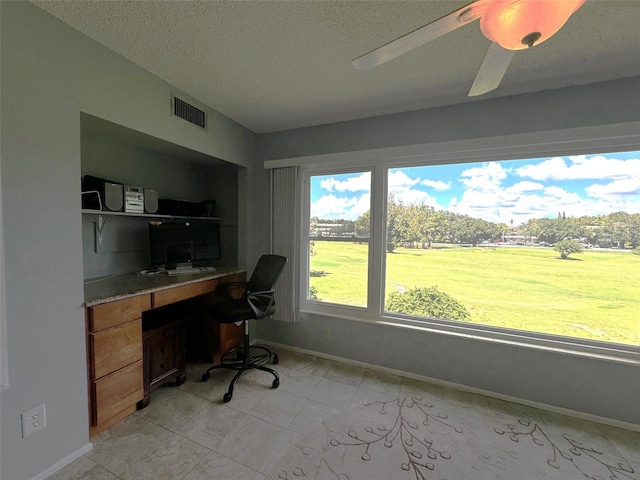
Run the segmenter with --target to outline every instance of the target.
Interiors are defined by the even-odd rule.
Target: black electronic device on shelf
[[[178,216],[201,217],[205,217],[205,208],[202,202],[198,202],[173,199],[158,199],[158,213],[166,215]]]
[[[213,266],[221,259],[220,225],[216,222],[180,221],[158,223],[154,222],[149,223],[149,236],[150,264],[157,267],[163,265],[168,269],[185,268],[195,268]]]

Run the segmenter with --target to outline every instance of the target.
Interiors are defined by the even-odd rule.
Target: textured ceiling
[[[368,72],[354,70],[350,60],[470,2],[461,1],[311,1],[176,1],[33,1],[36,5],[200,101],[258,133],[302,127],[564,87],[640,75],[640,0],[588,0],[555,37],[534,48],[517,53],[497,91],[472,99],[466,96],[490,43],[482,35],[476,21]]]

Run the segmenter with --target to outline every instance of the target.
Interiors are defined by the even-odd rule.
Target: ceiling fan
[[[475,20],[480,18],[480,27],[483,34],[492,42],[490,46],[468,95],[473,96],[482,95],[497,88],[501,81],[516,51],[538,45],[552,36],[563,26],[571,15],[582,6],[585,0],[477,0],[434,21],[365,54],[352,61],[353,66],[360,70],[369,70]]]

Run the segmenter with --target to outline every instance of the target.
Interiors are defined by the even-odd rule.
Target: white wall
[[[315,315],[303,314],[299,322],[293,325],[275,321],[258,322],[258,335],[262,339],[399,370],[488,391],[624,422],[640,425],[640,366],[624,364],[485,341]],[[522,96],[483,101],[455,106],[261,135],[261,151],[265,160],[288,158],[463,140],[505,136],[505,143],[509,141],[507,135],[640,121],[640,111],[637,107],[640,77]],[[328,326],[333,336],[327,339],[323,333]]]
[[[1,187],[3,215],[8,367],[9,387],[0,392],[2,449],[0,453],[0,478],[10,480],[30,479],[88,446],[87,387],[83,300],[82,225],[79,199],[81,168],[80,111],[245,167],[244,178],[252,176],[257,136],[212,110],[208,133],[169,117],[169,85],[111,52],[29,3],[4,1],[0,4],[1,114]],[[20,413],[46,403],[47,427],[24,439],[21,435]],[[246,262],[247,251],[252,251],[253,226],[247,222],[247,212],[239,212],[240,227],[249,240],[241,244],[241,263]],[[253,189],[240,185],[243,195],[239,204],[246,206],[253,203]]]
[[[640,89],[640,77],[525,95],[486,100],[452,106],[384,116],[262,135],[260,149],[264,159],[274,159],[402,146],[489,137],[496,137],[521,133],[560,130],[571,128],[632,122],[640,119],[640,112],[636,107]]]

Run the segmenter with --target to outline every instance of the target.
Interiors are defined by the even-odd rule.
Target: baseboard
[[[351,365],[422,381],[448,388],[482,395],[502,400],[573,417],[597,423],[633,431],[640,432],[640,425],[565,408],[494,392],[412,373],[358,361],[346,358],[268,341],[258,339],[255,343],[260,343],[283,349],[337,361]]]
[[[32,478],[31,480],[44,480],[50,476],[55,473],[93,449],[92,443],[89,443],[74,452],[61,460],[57,462],[53,465]]]

